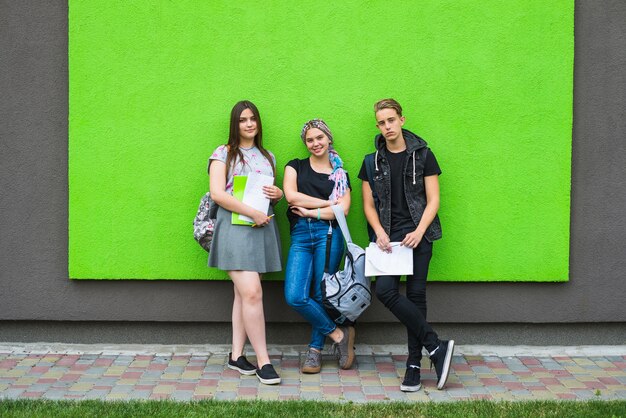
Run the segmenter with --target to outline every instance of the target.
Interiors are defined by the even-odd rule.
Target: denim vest
[[[415,225],[419,224],[425,209],[427,201],[426,197],[423,172],[427,150],[427,145],[425,141],[408,130],[402,129],[403,134],[406,144],[406,157],[404,161],[403,177],[404,181],[404,191],[411,217]],[[380,134],[376,138],[377,152],[366,155],[365,162],[369,183],[373,196],[376,209],[381,223],[386,233],[390,236],[391,226],[391,172],[386,153],[385,139]],[[439,218],[437,214],[423,236],[430,242],[441,238],[442,232]],[[375,233],[368,224],[369,237],[372,242],[376,241]]]

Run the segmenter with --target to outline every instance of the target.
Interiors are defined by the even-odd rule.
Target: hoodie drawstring
[[[376,150],[375,159],[375,171],[379,171],[378,166],[377,160],[378,154],[378,149]]]

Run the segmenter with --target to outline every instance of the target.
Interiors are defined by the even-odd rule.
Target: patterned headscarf
[[[343,168],[343,162],[332,145],[333,139],[332,133],[326,124],[322,119],[312,119],[305,123],[301,131],[301,138],[304,143],[305,141],[306,132],[312,128],[316,128],[322,131],[330,140],[329,149],[329,158],[333,172],[329,176],[329,180],[334,181],[335,185],[331,194],[329,200],[333,201],[345,194],[347,189],[347,177],[346,172]]]

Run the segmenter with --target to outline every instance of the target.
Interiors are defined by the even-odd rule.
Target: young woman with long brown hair
[[[207,265],[227,271],[234,285],[234,300],[232,314],[232,351],[229,355],[228,367],[246,375],[256,375],[263,384],[276,384],[281,382],[270,361],[266,345],[265,323],[262,296],[261,273],[281,271],[281,246],[277,224],[272,219],[273,209],[271,204],[267,214],[253,208],[233,197],[234,176],[239,175],[245,176],[253,172],[275,177],[276,163],[274,155],[263,147],[261,119],[257,107],[249,101],[239,101],[231,110],[229,139],[227,145],[220,145],[212,154],[209,161],[210,186],[211,196],[219,207],[217,214],[216,227]],[[233,225],[231,219],[232,211],[252,218],[257,227]],[[263,187],[263,192],[274,204],[284,196],[280,188],[272,185]],[[258,368],[251,364],[245,357],[243,352],[246,339],[250,340],[256,355]]]

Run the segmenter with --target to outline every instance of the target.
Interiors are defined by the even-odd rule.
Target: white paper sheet
[[[269,176],[254,172],[250,172],[247,177],[246,185],[244,191],[242,202],[258,210],[267,214],[269,208],[270,200],[263,192],[263,186],[274,184],[274,177]],[[254,222],[252,218],[240,214],[239,219],[250,222]]]
[[[413,249],[406,247],[400,245],[400,242],[392,242],[392,253],[387,253],[383,251],[374,243],[370,243],[366,249],[365,274],[367,277],[384,275],[402,275],[413,274]]]

